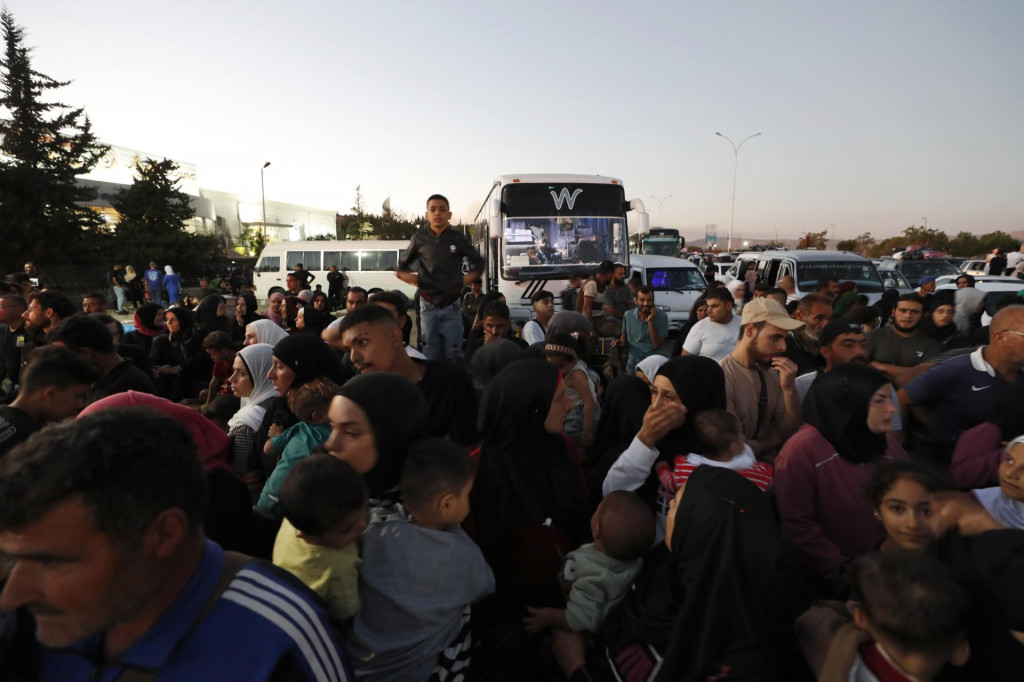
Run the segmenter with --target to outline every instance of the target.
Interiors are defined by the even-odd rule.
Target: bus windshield
[[[616,185],[522,183],[518,185],[507,185],[502,190],[503,234],[503,275],[506,279],[531,278],[562,278],[571,274],[589,271],[602,261],[625,262],[627,238],[622,186]]]
[[[820,280],[833,277],[839,282],[853,281],[857,286],[858,293],[881,293],[884,289],[883,284],[872,262],[866,261],[814,261],[797,264],[797,272],[798,288],[802,291],[811,291]]]
[[[656,255],[674,257],[679,257],[679,239],[675,237],[651,237],[649,236],[643,239],[643,253],[647,255]]]

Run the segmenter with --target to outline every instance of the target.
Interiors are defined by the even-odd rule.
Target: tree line
[[[855,251],[873,259],[890,255],[894,249],[915,245],[923,249],[940,250],[952,256],[967,257],[979,256],[990,252],[995,248],[999,248],[1005,252],[1014,251],[1020,248],[1021,241],[1004,232],[999,231],[978,235],[965,231],[960,231],[953,237],[938,229],[911,226],[904,229],[902,234],[879,241],[866,232],[853,239],[839,241],[836,247],[840,250]]]

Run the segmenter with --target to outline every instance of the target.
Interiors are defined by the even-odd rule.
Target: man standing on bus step
[[[418,287],[420,300],[419,309],[422,351],[431,360],[458,358],[461,354],[463,327],[459,301],[463,288],[483,272],[484,261],[463,234],[450,228],[451,214],[448,201],[443,195],[436,194],[428,197],[426,211],[428,226],[417,231],[412,237],[405,257],[398,265],[396,274],[402,281]],[[463,271],[463,260],[469,263],[468,272]],[[412,263],[418,263],[418,272],[411,271]]]

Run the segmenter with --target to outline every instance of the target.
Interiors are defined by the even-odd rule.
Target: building
[[[216,235],[220,240],[226,252],[254,256],[253,236],[264,232],[262,197],[249,197],[200,188],[196,165],[189,162],[173,160],[178,167],[179,190],[190,196],[195,215],[186,228],[190,231],[201,234]],[[92,171],[78,177],[79,185],[96,188],[94,199],[87,204],[100,213],[115,232],[118,216],[109,202],[118,191],[134,182],[139,163],[147,159],[162,160],[167,157],[113,145]],[[334,238],[336,234],[336,211],[267,200],[265,233],[268,241],[291,241],[323,236]]]

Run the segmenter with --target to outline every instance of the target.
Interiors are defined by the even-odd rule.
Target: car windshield
[[[925,276],[935,276],[951,274],[958,274],[959,270],[953,265],[946,261],[936,261],[923,260],[919,261],[905,261],[901,269],[904,275],[909,279],[919,279]]]
[[[698,268],[647,268],[647,283],[657,291],[703,291],[707,285]]]
[[[895,288],[900,289],[910,289],[912,288],[908,280],[897,270],[886,270],[878,272],[883,279],[892,279],[895,284]]]
[[[879,293],[883,291],[883,284],[873,264],[869,261],[816,261],[797,264],[797,272],[798,288],[802,291],[812,290],[820,280],[835,277],[840,283],[852,280],[857,286],[857,290],[861,293]]]
[[[679,242],[678,238],[668,238],[646,237],[643,243],[643,252],[647,255],[656,255],[674,257],[678,257],[679,253]]]

